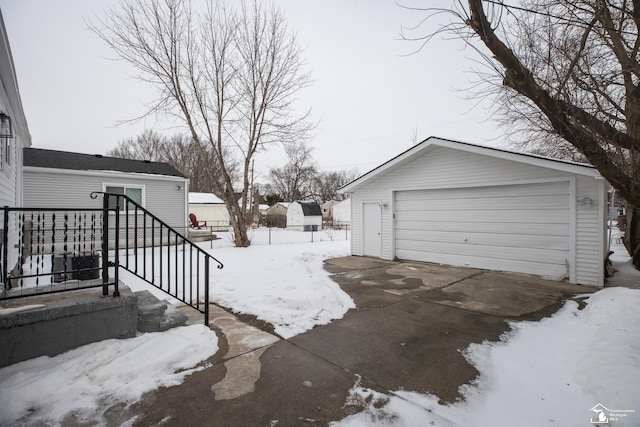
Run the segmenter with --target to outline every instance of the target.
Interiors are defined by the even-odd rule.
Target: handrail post
[[[102,274],[103,290],[102,292],[103,296],[108,295],[108,288],[107,284],[109,280],[109,271],[108,250],[109,228],[109,194],[105,193],[103,196],[103,206],[102,213],[103,217],[102,232],[103,237],[102,238]]]
[[[6,205],[3,210],[4,212],[3,218],[2,255],[2,281],[4,285],[4,290],[6,291],[9,285],[8,270],[8,265],[7,267],[8,259],[8,235],[9,209]]]
[[[205,326],[209,327],[209,262],[210,258],[207,256],[205,256],[205,283],[204,296],[205,300],[204,315],[204,322]]]
[[[114,259],[115,263],[114,274],[114,288],[113,297],[120,297],[119,286],[119,270],[120,266],[119,259],[119,245],[120,223],[120,196],[118,195],[116,196],[115,217],[115,238]]]

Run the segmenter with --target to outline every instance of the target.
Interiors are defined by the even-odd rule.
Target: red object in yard
[[[189,218],[191,226],[191,228],[194,228],[199,229],[203,227],[206,227],[206,221],[198,221],[196,215],[192,213],[190,215],[189,213]]]

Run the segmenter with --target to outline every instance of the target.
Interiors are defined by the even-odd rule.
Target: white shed
[[[189,213],[195,214],[198,221],[202,221],[206,222],[209,229],[215,230],[227,230],[229,226],[229,213],[223,200],[211,193],[189,192],[188,197],[188,201]]]
[[[287,210],[286,216],[287,220],[287,229],[298,231],[316,231],[321,229],[322,225],[322,211],[320,205],[312,201],[295,201],[290,204]]]
[[[355,255],[421,261],[468,267],[533,274],[558,280],[565,279],[571,283],[604,286],[604,262],[608,252],[608,241],[606,237],[607,195],[610,187],[595,168],[587,165],[474,145],[431,137],[343,187],[341,191],[352,195],[352,228],[351,253]]]

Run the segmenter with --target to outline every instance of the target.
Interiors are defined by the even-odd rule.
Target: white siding
[[[352,233],[351,246],[353,255],[362,255],[362,203],[376,201],[382,204],[382,259],[396,258],[394,213],[395,209],[394,192],[410,190],[471,188],[478,187],[568,182],[569,190],[568,202],[564,195],[562,205],[569,208],[569,254],[574,282],[603,286],[602,265],[606,254],[602,240],[604,221],[600,207],[605,196],[605,183],[601,180],[564,171],[506,159],[439,146],[433,146],[395,167],[391,167],[359,185],[352,195]],[[540,206],[548,207],[558,201],[543,196],[536,199]],[[593,201],[592,207],[588,208],[579,205],[577,201],[589,196]],[[442,232],[448,232],[451,227],[444,224]]]
[[[6,29],[0,15],[0,111],[10,117],[12,127],[13,137],[7,140],[10,152],[10,162],[6,163],[0,154],[0,206],[17,207],[22,206],[22,149],[31,145],[30,135],[18,88],[18,83]],[[10,215],[7,229],[2,231],[7,234],[7,270],[10,271],[18,262],[18,228],[17,223],[14,219],[15,215]],[[5,141],[0,140],[4,152]],[[4,281],[0,277],[0,282]]]
[[[604,286],[604,259],[606,255],[606,212],[607,206],[606,193],[604,187],[605,183],[601,180],[597,181],[587,177],[579,177],[577,181],[576,214],[576,267],[577,283],[598,286]],[[579,202],[587,197],[592,200],[591,206],[586,206]]]
[[[335,224],[349,224],[351,221],[351,199],[347,199],[338,203],[333,206],[333,220]]]
[[[304,222],[304,217],[301,205],[293,201],[289,206],[286,213],[287,221],[287,228],[295,230],[302,229]]]

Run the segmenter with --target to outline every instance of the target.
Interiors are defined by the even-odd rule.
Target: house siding
[[[7,141],[10,148],[10,161],[8,165],[0,155],[1,168],[0,173],[0,206],[17,207],[22,206],[22,149],[31,145],[30,134],[22,106],[18,87],[18,83],[6,29],[0,11],[0,111],[10,117],[12,127],[13,137]],[[6,271],[10,271],[18,263],[18,227],[14,215],[9,215],[9,223],[4,230],[7,240],[7,260]],[[4,145],[5,140],[0,140],[0,144]],[[0,227],[5,228],[4,223]]]
[[[434,146],[406,160],[398,167],[394,167],[365,182],[352,193],[352,216],[353,224],[351,246],[353,255],[363,255],[362,205],[366,202],[379,202],[382,206],[382,239],[381,258],[390,260],[395,258],[394,201],[395,192],[407,190],[473,187],[566,181],[571,187],[571,214],[575,218],[570,218],[572,230],[571,243],[571,255],[575,256],[573,281],[577,283],[603,286],[602,266],[606,250],[596,242],[601,241],[602,226],[605,222],[603,217],[602,198],[606,196],[604,181],[563,171],[481,154],[438,146]],[[585,197],[591,198],[594,202],[590,208],[576,205]]]
[[[144,205],[146,209],[169,225],[184,232],[188,215],[186,207],[186,187],[184,178],[172,177],[155,177],[148,175],[127,174],[116,172],[99,172],[43,169],[31,167],[26,167],[24,171],[24,207],[43,207],[102,208],[102,198],[91,199],[90,194],[95,191],[103,191],[103,184],[130,185],[144,186],[145,201]],[[181,184],[181,190],[176,189],[177,184]]]

